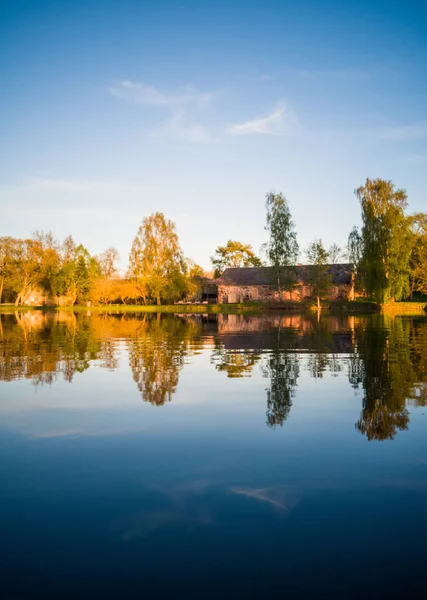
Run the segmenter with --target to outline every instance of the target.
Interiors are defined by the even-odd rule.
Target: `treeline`
[[[349,236],[347,247],[342,249],[334,243],[326,250],[320,237],[314,239],[304,253],[300,249],[288,202],[283,194],[270,192],[266,198],[266,227],[268,240],[261,249],[261,256],[257,256],[251,245],[233,240],[217,247],[211,259],[214,277],[219,277],[225,268],[268,265],[272,267],[272,285],[280,292],[293,290],[298,284],[296,267],[303,253],[310,265],[308,285],[319,306],[332,284],[328,271],[328,264],[346,261],[354,265],[356,292],[380,303],[409,298],[414,294],[427,294],[427,213],[407,214],[407,193],[396,188],[391,181],[367,179],[355,192],[360,203],[362,228],[354,227]],[[193,261],[184,257],[173,222],[158,212],[143,219],[132,244],[126,276],[120,278],[117,270],[118,252],[112,246],[98,256],[92,256],[82,244],[77,245],[70,235],[60,244],[51,233],[36,232],[31,239],[0,237],[0,302],[34,303],[34,295],[42,293],[50,302],[65,305],[83,304],[90,302],[105,304],[120,303],[158,304],[175,302],[179,300],[200,301],[203,269]]]
[[[37,232],[29,239],[0,237],[0,302],[13,302],[17,305],[23,305],[37,301],[65,305],[85,304],[91,302],[103,304],[120,303],[151,303],[172,302],[179,298],[196,299],[201,289],[197,277],[203,276],[203,269],[190,260],[185,258],[179,245],[175,225],[159,212],[144,219],[133,242],[128,272],[125,277],[119,277],[117,266],[119,255],[114,247],[107,248],[101,255],[94,256],[81,244],[77,245],[70,235],[61,244],[51,233]]]

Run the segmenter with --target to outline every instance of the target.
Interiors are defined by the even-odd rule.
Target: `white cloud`
[[[231,126],[225,132],[231,135],[244,135],[253,134],[276,135],[282,135],[291,133],[298,124],[298,120],[296,114],[292,111],[288,109],[283,105],[279,105],[276,109],[267,116],[258,118]]]

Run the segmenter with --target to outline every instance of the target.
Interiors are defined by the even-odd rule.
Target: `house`
[[[218,303],[236,303],[252,301],[266,302],[299,301],[312,296],[309,284],[310,274],[310,266],[299,264],[296,268],[297,278],[297,283],[292,291],[276,291],[274,283],[274,272],[272,267],[227,268],[215,282],[218,287],[217,296]],[[331,286],[327,296],[327,300],[354,300],[354,272],[351,264],[335,264],[328,267],[329,274],[331,278]]]

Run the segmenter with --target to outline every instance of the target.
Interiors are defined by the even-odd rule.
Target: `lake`
[[[190,316],[147,314],[108,315],[35,311],[0,315],[0,441],[1,598],[204,597],[262,598],[269,593],[285,598],[384,598],[425,597],[427,534],[427,317],[301,315],[297,314]]]

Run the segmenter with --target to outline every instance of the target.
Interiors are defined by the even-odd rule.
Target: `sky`
[[[0,0],[0,234],[27,238],[36,230],[51,231],[61,240],[70,233],[96,255],[112,244],[120,251],[120,269],[125,272],[132,241],[143,218],[158,210],[174,221],[184,253],[208,270],[214,249],[232,239],[251,244],[257,253],[265,239],[265,194],[272,190],[286,195],[296,227],[303,263],[305,249],[312,239],[321,237],[327,247],[334,242],[344,247],[352,226],[360,224],[360,209],[353,191],[369,177],[389,179],[408,192],[409,212],[427,211],[427,1],[239,0]]]

